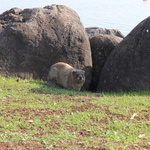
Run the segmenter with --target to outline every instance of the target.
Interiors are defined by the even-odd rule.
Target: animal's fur
[[[84,71],[82,70],[76,69],[68,64],[63,62],[59,62],[51,66],[48,77],[48,79],[55,82],[65,88],[70,89],[76,90],[80,90],[83,85],[85,81]]]

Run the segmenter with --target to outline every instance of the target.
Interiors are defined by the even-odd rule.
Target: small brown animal
[[[49,80],[53,81],[58,84],[67,89],[79,90],[77,91],[79,91],[83,85],[85,81],[85,74],[84,76],[85,72],[82,70],[76,69],[68,64],[63,62],[59,62],[57,63],[52,65],[50,69],[49,74],[48,76]]]

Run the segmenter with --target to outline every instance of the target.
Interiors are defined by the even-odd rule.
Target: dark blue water
[[[26,8],[43,7],[47,5],[56,4],[63,4],[71,8],[77,12],[80,17],[81,21],[85,27],[99,27],[112,29],[116,29],[120,30],[123,34],[127,35],[136,25],[144,19],[150,16],[150,1],[136,0],[82,0],[78,1],[72,0],[12,0],[0,0],[0,13],[1,13],[14,7],[18,7],[23,9]]]

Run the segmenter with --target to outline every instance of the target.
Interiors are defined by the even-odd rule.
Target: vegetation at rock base
[[[25,80],[14,78],[7,78],[0,76],[0,147],[3,149],[34,149],[61,149],[76,150],[80,149],[93,150],[100,149],[98,150],[130,149],[128,150],[137,149],[150,149],[150,91],[129,92],[129,93],[122,92],[118,93],[98,93],[70,91],[68,90],[48,85],[46,82],[34,80]]]

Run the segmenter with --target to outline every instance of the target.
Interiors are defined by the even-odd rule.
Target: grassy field
[[[126,150],[146,150],[150,149],[150,91],[123,93],[101,93],[79,92],[71,91],[56,87],[47,85],[47,82],[31,80],[30,81],[13,78],[0,77],[0,149],[5,150],[40,150],[44,149],[65,150]]]

